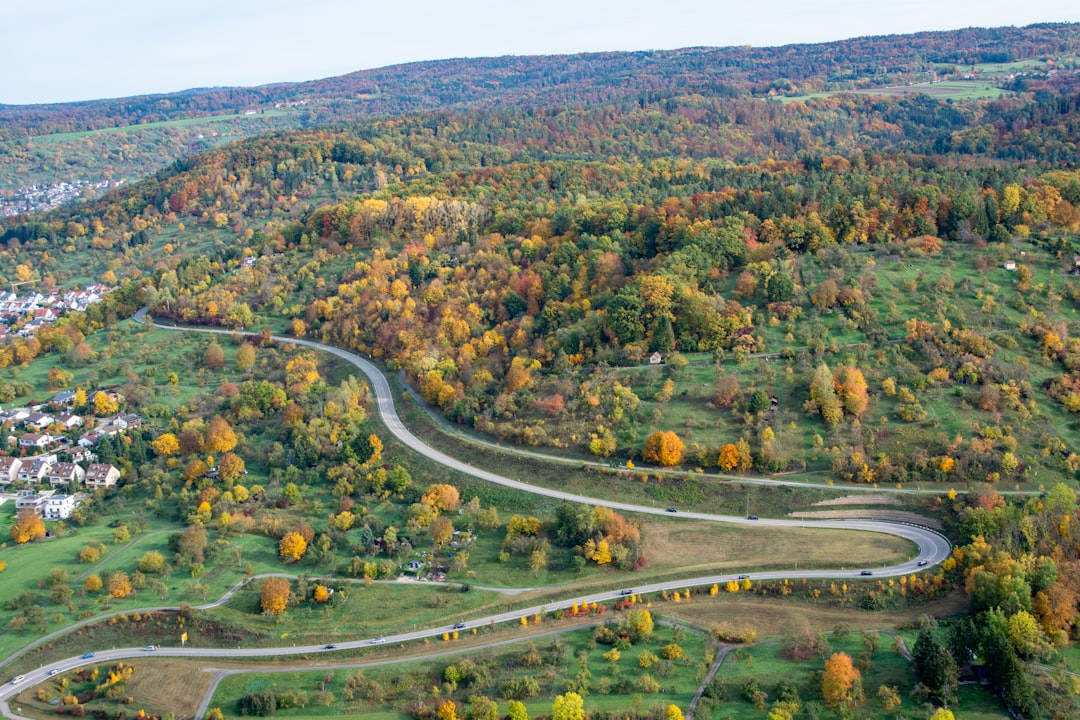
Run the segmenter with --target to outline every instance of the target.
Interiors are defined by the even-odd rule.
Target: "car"
[[[678,513],[677,508],[671,507],[670,507],[666,509],[666,512],[671,513]]]
[[[860,575],[865,576],[870,576],[873,574],[872,571],[868,570],[865,570],[861,571]]]
[[[757,520],[760,518],[756,515],[748,515],[747,518],[749,520]]]
[[[385,638],[376,638],[371,640],[369,644],[374,645],[382,644],[386,642]]]
[[[466,624],[462,622],[457,622],[459,623],[455,623],[452,627],[454,630],[458,630],[466,628]]]
[[[918,561],[917,566],[922,567],[928,565],[928,560],[923,559],[925,560],[922,560]]]
[[[632,589],[624,589],[620,591],[620,595],[625,596],[634,594]]]
[[[16,685],[23,681],[25,679],[25,675],[18,675],[11,680],[11,685]]]
[[[323,648],[326,650],[332,650],[336,649],[336,645],[334,644],[328,644]]]
[[[60,669],[56,668],[52,669],[48,672],[49,677],[50,676],[54,676],[60,672]]]
[[[745,574],[743,574],[738,576],[738,579],[741,580],[745,579],[749,579],[749,575]]]
[[[151,652],[156,650],[157,646],[153,645],[149,645],[143,648],[144,653],[145,652]]]
[[[95,652],[91,651],[81,655],[82,659],[90,659],[94,657],[95,657]]]

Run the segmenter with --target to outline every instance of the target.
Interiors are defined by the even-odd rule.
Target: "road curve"
[[[765,527],[823,528],[875,532],[904,538],[918,545],[919,553],[907,562],[871,570],[874,577],[887,577],[911,574],[944,561],[951,554],[951,545],[945,537],[924,527],[880,521],[845,520],[823,521],[773,519],[752,519],[698,512],[678,512],[564,492],[532,485],[477,468],[432,448],[408,430],[397,414],[388,380],[373,363],[352,352],[304,339],[274,336],[274,341],[305,346],[335,355],[354,365],[368,378],[374,392],[378,411],[388,430],[400,441],[411,449],[438,463],[468,475],[503,486],[568,502],[605,506],[625,512]],[[868,572],[860,567],[852,569],[775,571],[741,574],[732,573],[682,580],[636,585],[617,591],[606,591],[497,614],[467,622],[459,630],[511,621],[545,612],[569,608],[576,604],[611,602],[629,594],[641,594],[720,584],[747,577],[752,581],[831,578],[856,579]],[[69,658],[29,672],[17,683],[8,682],[0,687],[0,710],[8,717],[18,718],[7,705],[7,700],[26,686],[32,686],[47,678],[50,671],[66,671],[85,665],[142,656],[147,652],[137,647],[97,652],[93,658]],[[152,652],[157,656],[223,658],[306,655],[330,652],[324,644],[270,648],[209,649],[205,648],[160,648]],[[378,638],[337,642],[334,648],[340,650],[401,643],[435,637],[455,630],[452,624]],[[159,328],[231,335],[234,331],[206,328],[179,328],[152,323]],[[141,322],[147,315],[144,307],[134,318]]]

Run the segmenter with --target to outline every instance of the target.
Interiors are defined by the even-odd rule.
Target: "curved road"
[[[626,512],[767,527],[825,528],[883,533],[907,539],[919,546],[919,553],[907,562],[872,570],[875,577],[907,575],[944,561],[951,553],[950,542],[943,536],[924,527],[879,521],[817,521],[770,519],[750,520],[746,518],[698,512],[678,512],[673,516],[666,510],[574,494],[532,485],[477,468],[432,448],[408,430],[398,416],[388,381],[374,364],[352,352],[308,340],[275,336],[274,341],[301,345],[336,355],[357,367],[368,378],[376,398],[378,410],[387,429],[406,446],[436,462],[465,474],[500,485],[569,502],[599,505]],[[753,581],[799,578],[860,578],[867,570],[842,568],[838,570],[786,571],[716,575],[692,579],[637,585],[618,591],[606,591],[484,617],[463,624],[465,629],[510,621],[544,612],[569,608],[582,602],[601,603],[617,600],[624,595],[668,591],[706,585],[721,584],[747,576]],[[67,671],[83,665],[141,656],[146,652],[136,647],[98,652],[93,658],[69,658],[29,672],[17,683],[8,682],[0,687],[0,708],[6,716],[15,718],[6,701],[26,686],[31,686],[45,679],[51,671]],[[153,654],[186,657],[221,657],[225,658],[316,654],[331,651],[320,644],[271,648],[208,649],[204,648],[158,648]],[[404,642],[440,636],[455,629],[450,624],[386,637],[335,643],[336,649],[351,649]],[[155,324],[158,328],[231,335],[233,331],[205,328],[179,328]],[[144,321],[146,308],[138,312],[134,320]]]

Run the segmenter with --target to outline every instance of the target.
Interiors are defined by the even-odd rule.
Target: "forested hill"
[[[584,104],[654,89],[713,87],[718,83],[731,85],[730,91],[763,94],[776,90],[783,94],[856,88],[927,79],[927,74],[984,63],[1004,63],[1077,51],[1078,24],[1045,24],[1018,28],[981,28],[878,37],[867,37],[822,44],[767,47],[691,48],[667,51],[597,53],[568,56],[533,56],[443,60],[399,65],[308,82],[275,84],[251,88],[209,88],[171,94],[48,105],[0,105],[0,139],[97,129],[212,115],[303,102],[327,118],[385,115],[449,106],[505,103]]]

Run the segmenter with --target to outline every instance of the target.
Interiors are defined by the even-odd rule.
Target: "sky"
[[[668,49],[691,46],[774,45],[835,40],[852,37],[981,26],[1025,25],[1038,22],[1080,21],[1080,2],[1074,0],[533,0],[413,0],[401,3],[363,0],[0,0],[0,104],[61,102],[170,92],[199,87],[249,85],[314,79],[412,61],[464,57],[571,53],[596,51]]]

